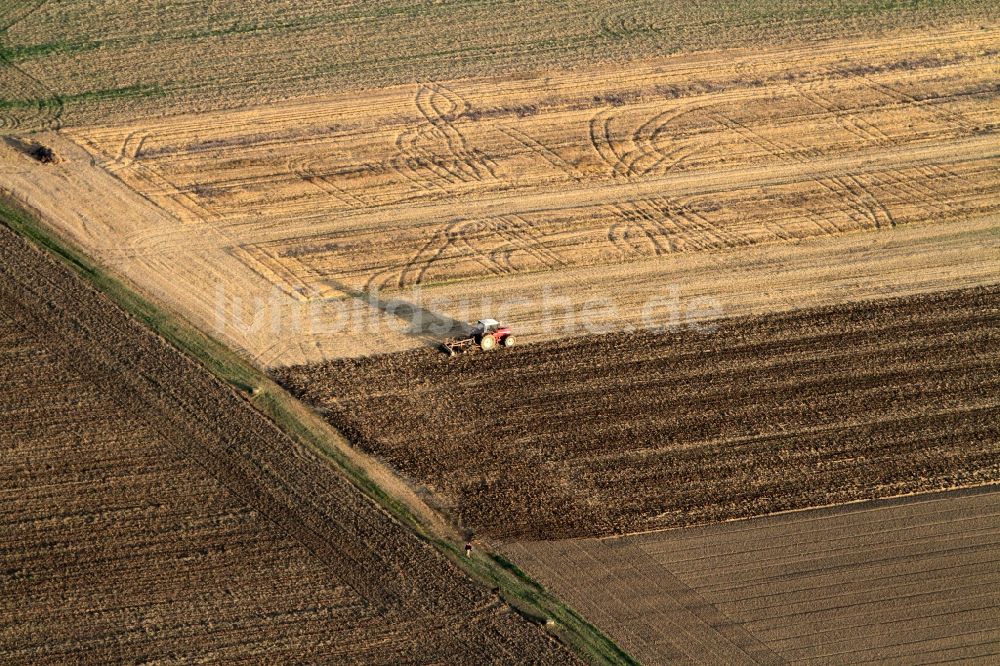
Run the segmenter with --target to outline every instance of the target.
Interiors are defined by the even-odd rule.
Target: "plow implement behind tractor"
[[[451,357],[458,352],[477,347],[487,352],[498,346],[511,347],[516,343],[510,327],[490,318],[478,321],[466,337],[458,338],[451,338],[443,342],[442,346],[445,352]]]

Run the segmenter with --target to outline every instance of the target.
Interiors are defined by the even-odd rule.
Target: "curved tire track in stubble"
[[[330,172],[322,167],[323,161],[319,156],[302,156],[297,158],[292,158],[288,163],[288,170],[319,190],[340,202],[343,207],[351,209],[367,209],[372,205],[363,197],[342,187],[336,183]]]
[[[860,145],[875,148],[890,148],[899,144],[878,126],[866,120],[857,112],[839,107],[826,95],[822,85],[828,78],[823,78],[795,84],[792,89],[803,99],[823,114],[832,117],[841,128],[858,139]],[[902,194],[906,200],[919,202],[924,209],[929,210],[942,217],[953,217],[956,213],[953,208],[942,202],[942,197],[919,177],[914,178],[897,170],[887,170],[870,176],[878,187],[888,187]],[[921,167],[927,179],[958,177],[945,168],[937,165]],[[832,69],[829,76],[847,75]],[[879,90],[870,85],[866,77],[858,77],[874,90]]]
[[[871,228],[876,229],[895,226],[896,221],[884,203],[875,195],[870,186],[866,185],[856,175],[844,173],[814,179],[815,183],[838,200],[844,200],[847,205],[847,214],[861,228]],[[798,163],[807,165],[811,162],[808,150],[803,147],[769,139],[745,124],[718,112],[714,116],[719,125],[740,135],[766,152],[780,158],[789,158]],[[832,226],[840,226],[831,221]]]
[[[830,81],[839,80],[858,82],[890,103],[926,113],[940,123],[952,128],[958,135],[972,135],[976,128],[964,117],[928,100],[920,100],[890,85],[878,82],[868,75],[853,75],[838,68],[832,68],[810,80],[793,82],[792,89],[797,95],[824,115],[830,117],[846,132],[857,138],[860,145],[876,149],[894,147],[899,143],[879,126],[867,120],[855,110],[838,106],[827,94]],[[901,193],[901,199],[910,202],[919,202],[922,207],[944,217],[953,217],[959,213],[954,206],[944,202],[942,196],[924,181],[962,179],[944,165],[922,165],[913,167],[921,176],[913,177],[898,170],[889,170],[869,175],[873,187],[888,188]],[[862,212],[876,228],[880,228],[879,217],[893,225],[892,217],[884,203],[854,176],[848,174],[839,182],[832,183],[848,192],[855,210],[867,209],[867,213]]]
[[[369,292],[408,288],[425,284],[429,271],[436,269],[447,272],[450,265],[466,262],[475,262],[488,275],[501,275],[519,272],[523,269],[515,264],[514,257],[520,255],[533,261],[543,268],[549,270],[564,267],[567,263],[557,252],[546,246],[535,225],[522,215],[513,214],[480,220],[458,220],[447,223],[429,234],[429,238],[404,265],[401,269],[390,269],[376,273],[366,282],[365,291]]]
[[[612,6],[597,10],[591,20],[594,27],[599,35],[615,41],[632,40],[643,37],[657,39],[660,33],[664,31],[664,26],[654,20],[640,7]]]
[[[148,160],[143,158],[142,149],[152,137],[147,131],[132,131],[125,136],[117,151],[110,154],[89,138],[82,136],[76,139],[93,155],[103,157],[101,167],[159,210],[172,217],[181,225],[194,225],[204,230],[205,248],[217,248],[221,237],[233,258],[241,262],[245,267],[277,285],[290,296],[298,298],[315,291],[308,277],[310,271],[299,262],[291,262],[275,253],[267,244],[248,242],[218,222],[224,215],[213,207],[210,194],[203,196],[191,188],[180,188]],[[177,250],[178,232],[171,226],[144,226],[123,238],[122,248],[135,258],[142,257],[150,268],[159,264],[161,273],[170,274],[174,271],[165,258]],[[346,207],[361,201],[344,192],[310,159],[289,160],[285,167],[305,181],[333,196],[338,195]],[[136,188],[129,184],[129,179],[136,179],[148,186]],[[199,245],[185,242],[185,250],[197,249]]]
[[[452,90],[439,83],[418,84],[414,99],[414,105],[423,122],[420,126],[405,129],[396,137],[395,144],[398,156],[389,163],[395,171],[419,189],[430,193],[450,194],[455,187],[464,184],[496,179],[495,162],[481,150],[471,147],[461,127],[461,119],[470,109],[469,103]]]
[[[589,132],[590,145],[616,178],[639,178],[657,171],[668,171],[706,147],[670,145],[670,124],[695,112],[704,112],[707,118],[721,128],[736,132],[768,154],[806,164],[811,157],[807,148],[775,142],[735,119],[711,110],[707,103],[684,109],[673,109],[654,113],[621,140],[614,129],[615,107],[602,108],[590,119]],[[922,207],[952,217],[955,211],[940,203],[940,198],[931,187],[904,173],[886,172],[862,176],[845,173],[815,179],[816,184],[838,200],[846,203],[845,212],[852,227],[879,229],[896,226],[895,216],[875,189],[896,188],[904,200],[921,202]],[[621,218],[608,229],[608,239],[622,254],[663,254],[665,245],[653,238],[666,229],[689,221],[681,219],[656,219],[658,206],[631,201],[612,207],[620,217],[643,222],[637,225]],[[818,82],[794,84],[793,89],[808,103],[866,146],[885,147],[894,145],[893,140],[882,130],[848,109],[840,109],[824,95]],[[823,234],[842,234],[846,230],[832,215],[805,209],[802,214]],[[863,83],[897,103],[926,105],[905,94],[862,77]],[[797,237],[777,224],[766,224],[767,230],[778,240],[791,241]],[[920,167],[926,175],[941,178],[957,178],[955,174],[941,166]],[[932,107],[931,111],[944,121],[957,122],[950,112]],[[750,241],[744,238],[732,238],[730,244],[737,245]],[[957,127],[968,131],[967,123]],[[675,208],[684,209],[673,201]]]
[[[629,200],[605,206],[616,219],[609,228],[606,235],[609,242],[624,256],[660,255],[690,248],[722,248],[746,244],[751,242],[739,234],[722,229],[683,203],[664,196],[648,199]],[[671,146],[670,127],[677,121],[704,110],[708,105],[694,105],[678,109],[673,108],[652,114],[630,134],[628,146],[622,148],[614,136],[615,107],[601,109],[589,120],[588,133],[591,147],[608,167],[613,178],[642,178],[652,173],[667,173],[699,150],[688,143]],[[558,156],[554,151],[528,136],[506,128],[501,131],[538,155],[548,163],[578,181],[585,179],[578,169]]]
[[[420,87],[415,100],[416,106],[422,116],[445,137],[449,150],[456,158],[460,166],[467,171],[473,180],[482,181],[487,178],[496,178],[495,164],[482,150],[470,148],[469,143],[459,124],[459,119],[471,109],[470,103],[452,90],[439,82]]]
[[[608,241],[622,256],[655,256],[692,249],[718,249],[750,244],[752,240],[732,230],[722,228],[684,203],[664,194],[658,197],[646,199],[633,199],[608,205],[607,209],[616,219],[606,231]],[[712,147],[673,141],[669,131],[675,122],[703,112],[706,119],[713,120],[708,104],[697,104],[681,108],[673,108],[654,113],[632,130],[625,141],[616,140],[613,125],[616,118],[614,106],[601,109],[589,120],[589,136],[591,147],[608,167],[612,178],[637,179],[656,173],[663,174],[677,168],[687,159]]]
[[[711,105],[706,103],[685,106],[678,108],[674,107],[654,113],[628,133],[626,140],[618,140],[613,125],[617,118],[614,106],[599,109],[589,121],[588,133],[591,147],[610,170],[610,175],[615,178],[639,178],[653,174],[665,174],[676,168],[692,155],[712,148],[712,146],[700,146],[687,142],[677,142],[668,134],[673,124],[694,114],[709,109]]]
[[[503,126],[497,126],[498,131],[514,141],[530,152],[534,154],[554,168],[578,182],[583,182],[585,178],[578,168],[561,156],[556,151],[539,140],[516,128]]]
[[[472,147],[461,126],[464,118],[472,109],[471,104],[452,89],[440,83],[419,84],[414,97],[414,105],[423,122],[420,126],[407,128],[398,134],[395,141],[398,155],[391,163],[392,168],[409,182],[426,193],[449,197],[459,185],[497,180],[496,163],[481,150]],[[402,267],[378,271],[368,279],[364,290],[402,289],[425,283],[429,271],[435,267],[447,269],[446,265],[469,261],[479,264],[485,274],[498,275],[519,272],[514,257],[521,255],[548,269],[567,265],[557,252],[545,246],[532,223],[521,216],[513,215],[477,220],[462,219],[440,225]],[[498,125],[497,130],[549,165],[577,181],[583,181],[584,177],[577,168],[539,140],[514,127]]]
[[[556,252],[547,247],[531,222],[519,214],[478,220],[459,220],[446,223],[431,234],[428,239],[400,269],[390,269],[376,273],[366,282],[365,291],[408,288],[426,283],[428,272],[434,267],[448,270],[446,265],[469,261],[479,264],[487,275],[500,275],[518,272],[513,256],[521,254],[534,260],[542,267],[550,269],[568,265]],[[415,99],[416,106],[428,125],[446,138],[449,151],[459,166],[448,168],[428,151],[422,151],[422,157],[415,161],[409,158],[403,161],[407,165],[422,164],[439,177],[432,179],[421,178],[417,169],[409,168],[406,177],[426,190],[450,194],[449,186],[497,177],[492,161],[477,150],[469,148],[468,141],[458,126],[458,120],[472,108],[468,102],[441,84],[421,85]],[[516,128],[501,126],[499,131],[565,174],[578,180],[584,179],[575,167],[541,142]],[[418,148],[412,146],[399,151],[410,156],[417,154]],[[426,126],[421,130],[408,130],[399,136],[410,132],[427,132]],[[493,244],[496,239],[500,239],[500,246]]]
[[[398,156],[390,162],[390,166],[401,176],[421,191],[449,195],[453,186],[464,181],[457,172],[450,168],[432,151],[423,147],[426,143],[433,143],[428,140],[430,133],[428,128],[419,127],[404,129],[395,139],[395,145]]]
[[[671,109],[654,115],[635,129],[630,138],[633,148],[623,155],[623,159],[614,169],[613,176],[634,177],[641,177],[655,173],[665,174],[677,167],[689,156],[696,153],[699,149],[692,146],[681,144],[668,149],[660,145],[661,140],[673,145],[672,137],[666,134],[675,122],[705,109],[705,105],[696,105],[678,110]],[[642,162],[653,160],[643,167]],[[711,146],[705,146],[700,150],[707,150]]]
[[[77,138],[92,155],[103,156],[104,162],[100,164],[106,171],[154,205],[172,215],[183,223],[210,224],[211,220],[217,219],[221,214],[211,208],[209,202],[195,193],[193,189],[178,187],[148,160],[143,159],[142,149],[152,136],[146,131],[133,131],[126,135],[117,151],[111,154],[101,149],[100,145],[85,137]],[[150,230],[138,233],[134,238],[137,248],[151,247],[149,239],[158,244],[163,230]],[[133,187],[128,184],[128,178],[135,178],[148,185],[145,187]],[[219,228],[217,233],[225,233]]]
[[[377,273],[368,280],[365,290],[369,292],[416,286],[424,283],[428,272],[432,268],[446,268],[446,264],[466,260],[477,262],[488,274],[497,275],[505,272],[502,264],[498,264],[489,254],[476,246],[470,238],[475,235],[481,224],[475,221],[462,219],[441,225],[437,230],[431,232],[427,241],[401,268],[393,268]]]
[[[509,272],[516,272],[520,270],[513,264],[513,257],[519,254],[534,260],[545,270],[556,270],[569,265],[558,253],[546,246],[542,237],[536,230],[535,225],[519,213],[490,219],[489,226],[495,235],[505,240],[505,245],[493,252],[502,252],[505,258],[504,262]]]
[[[679,200],[666,197],[653,197],[609,205],[608,209],[622,221],[608,230],[608,240],[626,254],[646,254],[650,245],[657,256],[674,252],[716,250],[752,244],[753,240],[732,230],[722,229],[707,217]]]

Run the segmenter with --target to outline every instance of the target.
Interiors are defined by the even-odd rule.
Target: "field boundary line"
[[[698,523],[680,527],[670,527],[661,529],[641,530],[600,537],[573,537],[572,540],[583,541],[597,539],[608,541],[629,537],[695,529],[705,531],[730,527],[738,523],[749,523],[753,521],[768,521],[811,512],[815,514],[805,519],[811,521],[830,515],[841,515],[846,513],[876,511],[895,506],[918,503],[945,501],[949,498],[941,496],[950,494],[955,497],[963,497],[1000,492],[1000,481],[988,481],[981,483],[910,493],[875,499],[860,499],[786,510],[753,516],[703,523]],[[766,525],[746,525],[746,531],[765,529]]]
[[[331,463],[340,474],[399,523],[433,548],[472,580],[498,593],[501,599],[526,620],[543,626],[546,633],[566,645],[577,655],[592,664],[639,664],[636,660],[585,619],[497,552],[477,552],[474,557],[466,557],[458,534],[444,519],[414,496],[399,492],[407,488],[397,476],[352,447],[345,437],[244,358],[177,315],[161,307],[122,277],[107,271],[77,247],[54,232],[5,192],[0,191],[0,222],[59,263],[68,267],[82,280],[187,357],[242,396],[281,431]],[[379,481],[390,481],[390,490],[383,487]]]

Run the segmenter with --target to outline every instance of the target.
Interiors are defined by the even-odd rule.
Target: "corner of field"
[[[568,646],[580,657],[593,664],[635,664],[639,663],[575,611],[548,592],[517,566],[495,552],[478,552],[468,558],[455,532],[438,516],[432,516],[378,483],[369,473],[361,460],[361,453],[353,449],[318,415],[279,386],[262,371],[221,343],[145,297],[123,279],[102,268],[83,252],[50,230],[19,203],[0,192],[0,222],[68,266],[95,289],[239,393],[287,434],[325,457],[358,488],[398,521],[436,549],[473,580],[497,592],[512,609],[528,621],[544,626],[547,632]]]

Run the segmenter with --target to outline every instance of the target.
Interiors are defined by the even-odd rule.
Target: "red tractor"
[[[510,326],[502,324],[495,319],[484,319],[478,321],[472,328],[468,336],[461,338],[445,340],[442,345],[449,355],[454,355],[456,351],[477,346],[485,351],[491,350],[498,345],[505,347],[512,347],[516,343]]]

